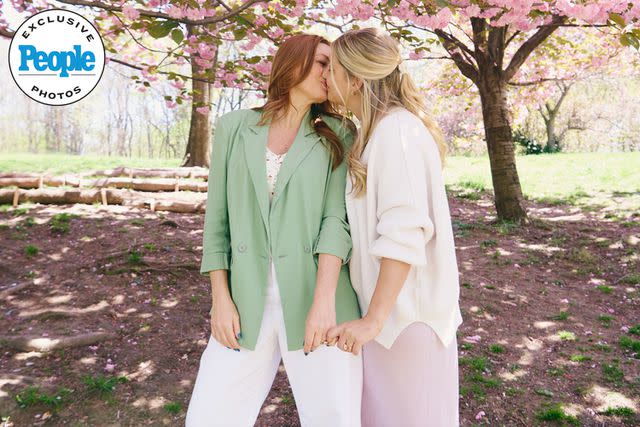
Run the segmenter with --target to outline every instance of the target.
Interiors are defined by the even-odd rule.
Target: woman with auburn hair
[[[212,291],[211,336],[203,353],[186,417],[186,427],[209,426],[253,426],[262,404],[267,396],[282,358],[294,394],[301,424],[305,426],[359,426],[362,389],[362,358],[325,345],[327,331],[337,323],[360,318],[357,297],[351,285],[347,266],[352,246],[346,219],[345,192],[347,166],[344,158],[352,141],[352,132],[330,108],[323,73],[329,62],[330,43],[318,35],[298,34],[289,38],[280,46],[273,60],[265,106],[256,109],[235,111],[224,115],[216,122],[203,234],[203,254],[200,272],[210,278]]]
[[[451,220],[441,170],[446,146],[437,125],[428,116],[423,105],[424,101],[410,76],[403,69],[399,45],[388,33],[371,28],[346,32],[332,44],[330,69],[325,72],[329,86],[329,100],[338,103],[354,114],[360,122],[359,134],[348,156],[349,174],[346,205],[353,243],[353,254],[350,264],[350,274],[364,318],[339,324],[328,332],[328,342],[345,351],[363,355],[364,375],[362,410],[362,426],[417,426],[446,427],[458,425],[458,366],[456,330],[462,321],[459,305],[459,282]]]

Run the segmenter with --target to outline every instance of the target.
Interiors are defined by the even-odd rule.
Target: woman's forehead
[[[329,46],[323,43],[320,43],[317,48],[316,51],[316,55],[325,56],[328,58],[330,57],[331,50]]]

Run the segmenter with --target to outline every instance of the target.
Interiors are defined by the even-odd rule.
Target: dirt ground
[[[209,334],[209,283],[199,272],[203,215],[162,213],[112,206],[87,205],[59,206],[30,205],[0,210],[0,336],[0,416],[5,426],[60,425],[95,426],[182,425],[202,352]],[[640,214],[553,203],[528,203],[532,224],[523,227],[493,223],[493,207],[487,193],[457,193],[450,198],[461,278],[461,305],[464,321],[459,330],[461,425],[529,426],[534,425],[632,426],[640,422]],[[257,422],[259,426],[299,426],[294,399],[282,366]],[[111,338],[92,344],[44,352],[15,350],[8,344],[11,337],[66,338],[97,332],[112,334]],[[11,292],[14,285],[25,285],[21,290]]]

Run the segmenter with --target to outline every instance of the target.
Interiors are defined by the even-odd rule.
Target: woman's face
[[[318,104],[327,101],[327,84],[324,75],[325,71],[329,64],[330,48],[327,44],[321,43],[316,47],[314,62],[310,72],[304,80],[293,88],[312,103]]]
[[[328,88],[328,100],[332,103],[339,105],[343,105],[348,96],[350,90],[349,85],[349,81],[347,73],[345,69],[337,60],[333,59],[325,71],[325,78]]]

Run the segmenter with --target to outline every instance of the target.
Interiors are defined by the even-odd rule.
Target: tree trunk
[[[209,167],[210,126],[209,113],[203,114],[196,111],[196,102],[200,102],[206,105],[209,103],[209,84],[204,82],[193,81],[194,94],[193,95],[193,102],[191,108],[191,115],[189,135],[184,160],[181,166],[196,166]]]
[[[209,111],[203,114],[196,111],[199,105],[210,105],[210,84],[202,81],[193,79],[192,81],[193,97],[191,105],[191,115],[189,135],[185,154],[181,165],[186,167],[195,166],[209,167],[210,151],[210,116]],[[190,60],[192,77],[203,76],[203,71],[198,65],[195,60],[195,56],[191,56]],[[195,29],[190,28],[190,33]]]
[[[555,130],[556,114],[555,112],[550,112],[548,119],[545,120],[545,123],[547,135],[547,140],[546,149],[548,153],[552,153],[555,151],[557,138],[555,134]]]
[[[515,154],[511,127],[508,114],[505,85],[497,75],[488,71],[480,74],[478,84],[482,105],[484,126],[492,176],[492,180],[495,196],[495,205],[498,219],[512,221],[520,223],[527,222],[527,214],[523,206],[523,198],[515,161]]]

